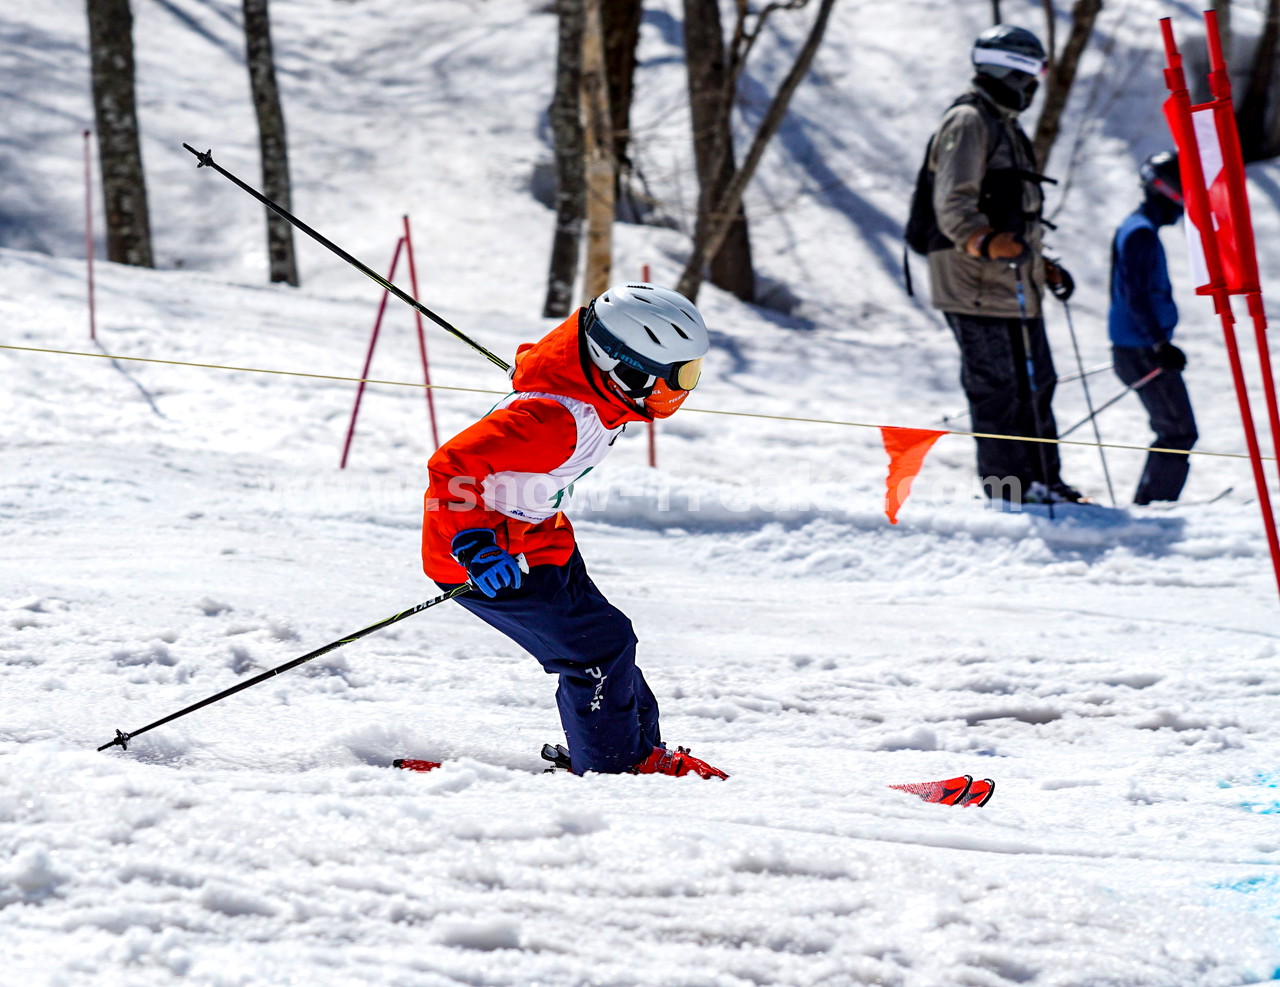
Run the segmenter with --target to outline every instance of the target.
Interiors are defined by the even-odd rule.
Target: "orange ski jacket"
[[[451,542],[458,532],[478,527],[494,530],[498,544],[514,556],[523,553],[529,565],[566,563],[575,546],[572,526],[558,507],[573,481],[603,460],[626,423],[652,420],[646,414],[606,388],[604,375],[588,358],[580,329],[581,308],[538,342],[523,344],[516,354],[512,393],[500,401],[487,415],[443,444],[429,459],[429,485],[424,498],[422,557],[425,575],[440,583],[463,583],[468,575],[451,555]]]

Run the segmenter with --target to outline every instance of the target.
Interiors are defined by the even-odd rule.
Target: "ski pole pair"
[[[211,150],[200,152],[184,142],[183,147],[197,158],[199,167],[210,167],[258,200],[295,227],[321,244],[382,287],[453,335],[472,347],[505,372],[511,372],[511,365],[465,334],[439,315],[287,211],[281,206],[213,161]],[[134,737],[223,699],[415,614],[474,589],[473,583],[467,582],[453,589],[274,668],[131,732],[116,729],[116,738],[96,748],[100,751],[116,746],[127,750],[128,744]]]
[[[213,160],[211,151],[200,152],[184,142],[183,147],[198,158],[198,167],[211,167],[300,230],[327,248],[388,291],[479,352],[504,371],[510,372],[510,364],[463,333],[446,320],[290,213],[282,207],[223,168]],[[296,658],[131,732],[117,729],[115,739],[96,748],[99,752],[118,745],[127,751],[129,742],[135,737],[248,688],[415,614],[458,596],[475,587],[468,582],[306,654]]]
[[[444,593],[328,644],[309,653],[296,658],[131,732],[116,730],[116,738],[98,748],[99,752],[118,745],[127,751],[129,741],[141,734],[209,705],[361,638],[415,614],[458,596],[473,589],[473,584],[466,582]]]
[[[1097,415],[1132,390],[1138,389],[1159,373],[1159,368],[1135,383],[1097,409],[1093,407],[1088,381],[1089,371],[1085,370],[1068,300],[1063,296],[1062,303],[1078,369],[1078,377],[1081,381],[1089,414],[1080,422],[1065,431],[1059,433],[1057,437],[1062,439],[1086,423],[1092,423],[1105,480],[1113,507],[1118,506],[1097,421]],[[1023,280],[1020,266],[1016,262],[1010,265],[1015,274],[1017,295],[1021,317],[1021,325],[1032,408],[1037,434],[1043,436],[1036,399],[1037,390],[1030,338]],[[1040,450],[1042,468],[1047,476],[1047,455],[1042,443]]]

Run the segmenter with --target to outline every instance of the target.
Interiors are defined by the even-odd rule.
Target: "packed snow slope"
[[[314,243],[299,239],[303,287],[266,286],[261,207],[180,149],[185,140],[256,184],[256,141],[235,0],[135,1],[140,113],[159,270],[98,264],[98,348],[86,338],[80,132],[91,121],[83,5],[49,0],[0,17],[5,125],[0,157],[0,344],[97,356],[0,349],[0,984],[19,985],[784,985],[1233,987],[1271,980],[1280,964],[1280,753],[1277,602],[1219,334],[1207,303],[1190,295],[1176,233],[1168,235],[1203,451],[1195,460],[1184,506],[1127,508],[1142,454],[1110,452],[1120,507],[1000,515],[974,499],[971,440],[943,438],[895,527],[882,514],[885,457],[875,430],[751,415],[925,426],[963,410],[954,345],[935,313],[900,290],[898,238],[917,161],[932,125],[967,77],[966,52],[990,5],[932,0],[845,0],[747,199],[761,275],[796,299],[787,316],[706,289],[699,300],[716,338],[704,385],[657,436],[658,470],[648,468],[645,434],[628,434],[570,507],[593,577],[634,620],[667,738],[726,769],[731,780],[540,775],[537,748],[560,739],[551,681],[526,654],[452,604],[430,610],[103,754],[96,746],[434,595],[416,558],[430,428],[420,387],[370,385],[348,469],[336,469],[355,389],[372,321],[378,289]],[[506,358],[553,324],[539,318],[553,215],[530,194],[534,166],[543,163],[556,27],[543,2],[274,0],[272,14],[299,216],[375,267],[384,268],[409,212],[424,301]],[[1107,236],[1135,201],[1134,165],[1163,144],[1157,16],[1170,13],[1190,49],[1195,5],[1136,0],[1104,8],[1054,155],[1053,243],[1081,287],[1072,305],[1085,366],[1105,365]],[[634,155],[664,211],[687,230],[694,195],[677,0],[648,0],[637,77]],[[484,412],[506,382],[485,360],[432,325],[427,330],[441,435],[449,436]],[[688,241],[680,228],[618,226],[617,277],[675,282]],[[787,67],[811,14],[776,14],[743,83],[743,135]],[[1250,171],[1266,292],[1280,298],[1280,167]],[[411,313],[389,307],[370,376],[413,384],[421,374]],[[983,810],[931,806],[885,786],[963,774],[996,779],[996,798]],[[1104,414],[1107,441],[1141,446],[1149,432],[1132,397]],[[1065,447],[1066,477],[1106,502],[1096,449]],[[1079,384],[1063,384],[1055,407],[1064,426],[1085,414]],[[1076,369],[1061,310],[1049,322],[1061,373]],[[1005,1],[1005,17],[1042,31],[1040,3]],[[447,761],[428,776],[389,768],[402,755]],[[1092,378],[1096,400],[1120,387],[1103,372]],[[1242,32],[1261,5],[1235,3]]]

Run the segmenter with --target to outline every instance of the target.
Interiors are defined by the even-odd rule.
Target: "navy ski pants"
[[[642,762],[660,742],[659,711],[655,698],[634,660],[637,642],[630,620],[604,597],[589,576],[577,548],[565,565],[536,565],[525,575],[520,588],[503,590],[493,599],[474,591],[455,597],[455,601],[522,646],[540,662],[547,673],[558,675],[557,702],[574,772],[622,773]]]
[[[1155,434],[1152,445],[1157,448],[1190,450],[1196,443],[1198,435],[1190,400],[1181,372],[1164,370],[1136,391],[1147,411],[1151,427]],[[1156,501],[1177,501],[1185,484],[1189,470],[1189,456],[1174,453],[1152,452],[1148,455],[1134,498],[1134,504],[1143,505]],[[1114,369],[1121,381],[1131,386],[1158,367],[1153,349],[1113,346]]]

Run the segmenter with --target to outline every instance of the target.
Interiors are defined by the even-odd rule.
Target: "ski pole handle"
[[[247,184],[215,162],[209,149],[201,153],[185,142],[181,145],[198,159],[198,167],[210,167],[258,200],[298,229],[324,246],[386,290],[430,319],[442,328],[472,347],[505,372],[510,372],[511,365],[472,339],[410,295],[380,275],[266,196]]]

